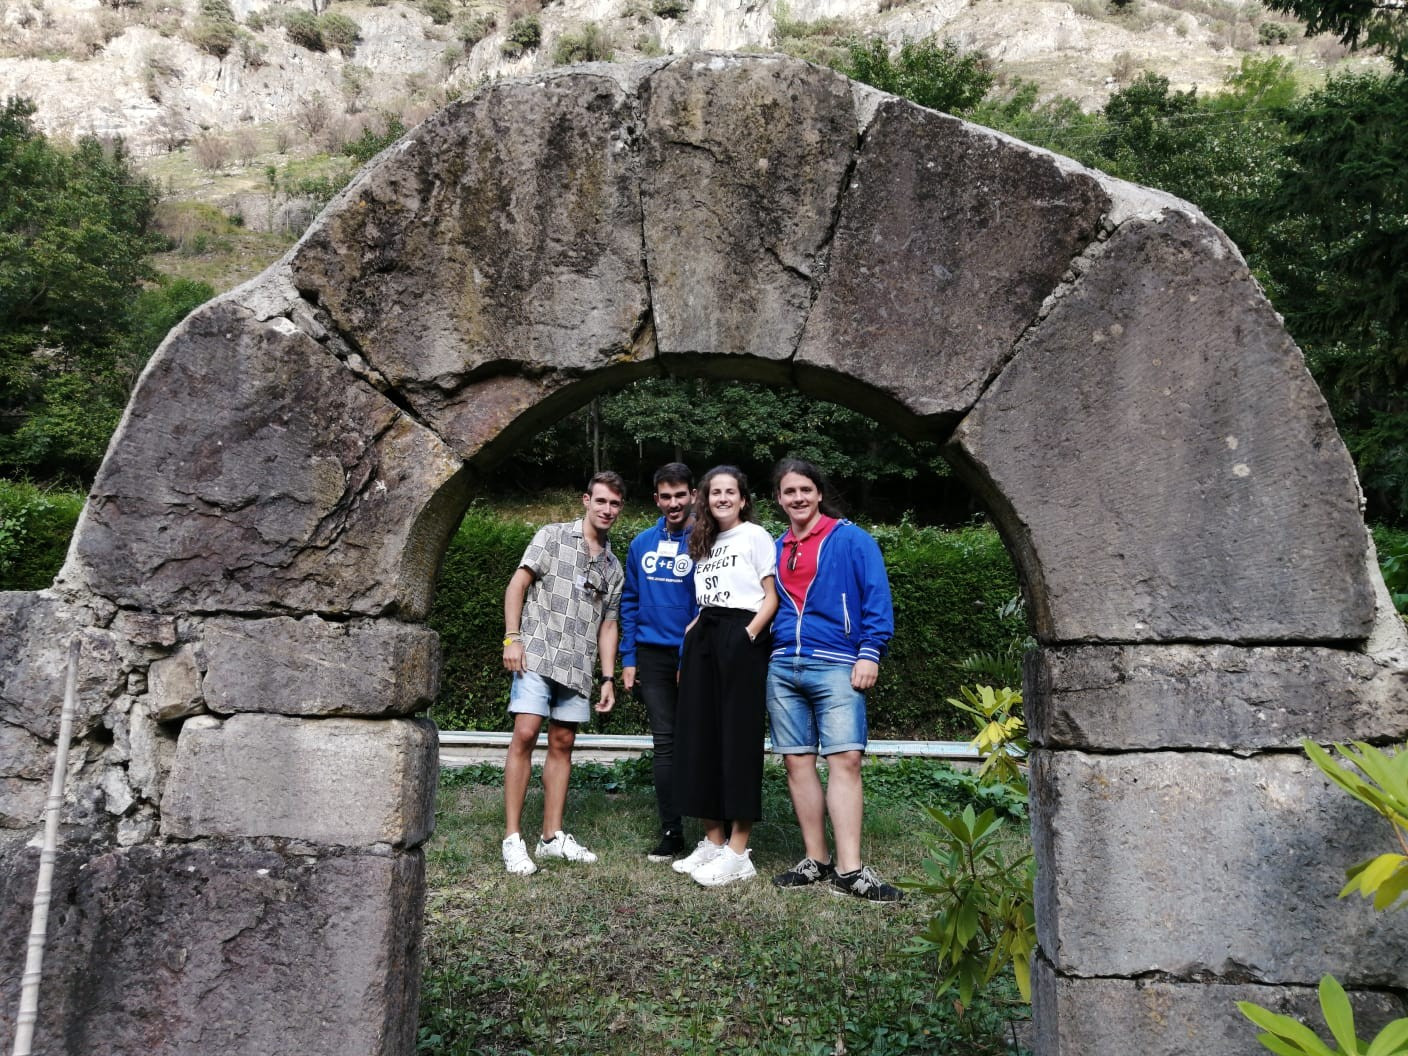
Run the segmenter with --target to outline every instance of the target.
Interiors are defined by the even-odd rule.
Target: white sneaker
[[[514,833],[502,841],[502,854],[507,873],[523,876],[531,875],[537,871],[537,867],[528,854],[526,846],[520,834]]]
[[[588,864],[597,862],[597,855],[580,845],[571,834],[558,830],[550,840],[540,837],[535,852],[535,858],[557,858],[572,862]]]
[[[714,887],[755,878],[756,870],[751,861],[751,850],[739,854],[726,845],[720,853],[707,862],[701,865],[690,874],[692,879],[705,887]]]
[[[696,847],[688,856],[674,861],[671,866],[676,872],[688,875],[701,866],[719,856],[722,852],[725,845],[716,845],[706,838],[700,840]]]

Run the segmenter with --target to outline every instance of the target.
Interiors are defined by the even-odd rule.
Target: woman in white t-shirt
[[[692,853],[672,865],[704,886],[719,886],[756,876],[747,846],[753,822],[760,818],[766,682],[770,649],[769,627],[777,608],[775,544],[766,530],[753,521],[746,476],[734,466],[718,466],[700,480],[695,525],[689,543],[699,615],[686,631],[682,651],[675,735],[675,800],[681,814],[702,819],[706,834]]]

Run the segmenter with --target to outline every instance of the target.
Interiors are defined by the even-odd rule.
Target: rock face
[[[65,910],[52,916],[36,1040],[49,1038],[42,1051],[128,1056],[133,1053],[342,1053],[363,1056],[413,1052],[424,886],[421,853],[290,855],[246,844],[209,842],[194,845],[148,846],[94,855],[64,854],[56,871],[55,904]],[[6,935],[26,935],[38,853],[15,842],[0,850],[0,922]],[[6,946],[0,978],[0,1030],[11,1036],[25,954],[22,943]]]
[[[1160,972],[1181,980],[1208,977],[1268,983],[1308,984],[1329,971],[1347,984],[1393,988],[1408,977],[1408,916],[1376,913],[1369,902],[1334,898],[1344,882],[1344,866],[1383,853],[1390,835],[1366,816],[1367,811],[1329,782],[1302,753],[1271,753],[1245,758],[1206,752],[1121,753],[1112,756],[1040,751],[1032,762],[1032,828],[1044,864],[1036,886],[1040,946],[1064,972],[1081,976],[1128,977]],[[1327,855],[1325,834],[1334,834],[1334,852]]]
[[[433,829],[437,744],[434,726],[426,720],[295,719],[282,716],[241,714],[222,722],[208,716],[185,722],[162,803],[162,833],[181,839],[201,836],[278,837],[331,845],[409,847],[423,843]]]
[[[1038,152],[1014,151],[1001,136],[898,101],[883,102],[868,125],[847,186],[824,284],[808,319],[796,361],[829,373],[804,375],[824,392],[827,377],[862,378],[919,416],[950,416],[968,409],[1010,355],[1013,346],[1077,256],[1096,236],[1110,198],[1093,176]],[[930,364],[921,377],[912,369],[916,359]],[[996,300],[979,292],[997,288],[1006,292]],[[1023,186],[1021,196],[1003,194],[1001,188]]]
[[[1052,1056],[1124,1056],[1136,1029],[1171,1023],[1148,1051],[1181,1052],[1170,1029],[1200,1039],[1228,1033],[1227,995],[1250,993],[1298,1009],[1322,972],[1334,969],[1382,1015],[1408,974],[1402,921],[1336,898],[1344,866],[1383,848],[1357,805],[1333,794],[1299,751],[1299,739],[1403,737],[1408,646],[1369,553],[1350,462],[1300,358],[1231,245],[1192,208],[787,60],[706,55],[629,67],[590,67],[491,86],[421,126],[365,170],[282,263],[178,326],[141,379],[52,592],[0,597],[0,823],[7,829],[5,948],[21,951],[27,838],[39,823],[70,637],[82,641],[79,713],[65,811],[65,951],[45,986],[66,1018],[44,1020],[46,1052],[409,1054],[414,1038],[415,930],[435,783],[434,730],[411,716],[435,694],[437,643],[422,627],[439,561],[482,463],[598,390],[653,372],[763,378],[828,393],[914,436],[942,439],[989,506],[1016,555],[1043,648],[1027,672],[1035,741],[1033,829],[1040,874],[1037,1050]]]
[[[1321,742],[1408,736],[1408,665],[1360,653],[1318,647],[1165,646],[1063,647],[1036,651],[1029,662],[1025,703],[1034,742],[1044,747],[1110,752],[1167,748],[1248,749],[1286,747],[1305,737]]]
[[[1256,1041],[1257,1030],[1239,1011],[1235,1003],[1245,1000],[1305,1022],[1323,1038],[1331,1036],[1321,1014],[1317,993],[1314,987],[1280,987],[1238,983],[1207,985],[1144,979],[1081,978],[1057,975],[1044,957],[1038,956],[1033,965],[1033,1018],[1042,1025],[1034,1052],[1039,1056],[1073,1053],[1139,1052],[1140,1056],[1182,1056],[1193,1051],[1203,1056],[1257,1056],[1268,1051]],[[1388,1021],[1405,1015],[1405,1003],[1391,995],[1373,991],[1349,992],[1359,1035],[1372,1038]]]
[[[1363,530],[1354,473],[1322,399],[1294,347],[1235,250],[1219,232],[1193,213],[1168,210],[1158,217],[1129,219],[1081,261],[1079,276],[1017,347],[1016,356],[954,434],[955,457],[972,469],[987,494],[1021,512],[1005,521],[1032,590],[1037,634],[1044,641],[1252,640],[1354,641],[1366,638],[1372,622],[1373,596],[1363,569]],[[1321,496],[1308,520],[1289,524],[1283,497],[1314,492]],[[1030,420],[1017,444],[1009,424],[1016,415]]]
[[[427,524],[428,500],[442,489],[455,487],[459,463],[438,439],[362,381],[287,318],[259,320],[228,297],[187,320],[155,357],[123,418],[113,447],[96,480],[61,581],[127,605],[173,612],[324,611],[423,618],[429,604],[425,550],[437,556],[454,524]]]

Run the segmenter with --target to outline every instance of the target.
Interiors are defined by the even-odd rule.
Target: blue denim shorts
[[[591,718],[591,705],[586,697],[553,680],[531,672],[513,674],[508,712],[512,714],[528,714],[537,715],[559,723],[588,723]]]
[[[774,752],[781,754],[818,754],[824,756],[846,751],[864,750],[867,744],[866,695],[850,685],[852,665],[798,657],[773,658],[770,662],[767,683],[767,704]]]

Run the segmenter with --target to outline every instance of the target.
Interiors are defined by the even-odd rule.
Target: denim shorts
[[[508,711],[512,714],[530,714],[547,718],[558,723],[588,723],[591,718],[591,707],[588,698],[555,681],[531,672],[513,674]]]
[[[770,662],[767,683],[767,704],[774,752],[781,754],[818,754],[824,756],[846,751],[864,750],[867,744],[867,728],[865,694],[851,686],[852,665],[799,657],[773,658]]]

